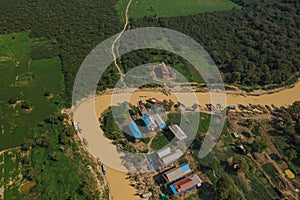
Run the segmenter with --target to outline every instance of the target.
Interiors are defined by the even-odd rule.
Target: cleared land
[[[31,138],[34,136],[29,130],[41,121],[49,117],[54,112],[56,107],[55,103],[61,89],[61,83],[62,77],[60,60],[57,56],[52,58],[46,59],[32,60],[30,54],[38,52],[45,42],[41,43],[37,40],[33,41],[29,38],[29,33],[24,32],[22,33],[16,33],[0,35],[0,95],[0,150],[20,145],[26,138]],[[43,47],[40,51],[46,51]]]
[[[129,16],[132,18],[142,18],[146,16],[169,17],[179,16],[183,16],[202,13],[208,12],[221,11],[226,11],[230,10],[234,8],[239,8],[239,6],[229,0],[185,0],[187,1],[179,0],[137,0],[133,1],[129,10]],[[119,0],[116,7],[121,17],[124,23],[124,12],[127,6],[128,0]]]

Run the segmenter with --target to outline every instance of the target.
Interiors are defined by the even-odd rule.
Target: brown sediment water
[[[103,163],[107,166],[107,173],[106,177],[109,183],[111,195],[114,200],[131,200],[138,199],[137,192],[130,184],[125,167],[122,165],[120,157],[123,156],[117,150],[115,145],[103,135],[103,131],[100,129],[98,119],[106,108],[112,105],[112,95],[110,94],[98,95],[94,100],[89,99],[80,104],[74,111],[74,120],[80,122],[81,127],[83,130],[79,137],[87,139],[89,144],[88,151],[95,157],[99,157]],[[272,94],[266,94],[259,96],[250,96],[230,94],[226,94],[226,105],[236,105],[241,104],[246,105],[250,103],[254,104],[269,105],[273,104],[279,106],[289,105],[296,101],[300,100],[300,81],[293,88],[289,88]],[[164,99],[170,99],[175,102],[180,101],[184,103],[188,108],[195,103],[202,105],[204,105],[211,102],[210,95],[209,93],[195,93],[199,102],[195,102],[195,99],[191,98],[194,94],[190,93],[179,93],[166,96],[158,90],[150,91],[146,91],[140,90],[128,95],[127,93],[114,94],[114,99],[121,101],[128,101],[134,105],[140,100],[145,100],[149,98],[154,97],[161,101]],[[130,97],[131,98],[127,99],[129,95]]]

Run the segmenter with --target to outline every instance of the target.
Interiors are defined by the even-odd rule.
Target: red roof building
[[[201,186],[202,180],[195,174],[194,174],[190,176],[182,179],[174,183],[169,186],[173,193],[174,194],[176,195],[187,191],[192,189],[198,186],[198,187]]]
[[[178,192],[179,193],[194,186],[194,182],[189,178],[185,178],[181,180],[177,182],[176,182],[173,184],[176,189]]]

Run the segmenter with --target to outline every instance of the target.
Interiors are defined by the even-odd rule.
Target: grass
[[[62,90],[61,81],[62,80],[61,65],[59,58],[55,57],[49,59],[31,60],[30,53],[31,40],[27,32],[0,35],[0,63],[0,132],[2,133],[0,136],[0,150],[12,147],[18,146],[23,142],[25,138],[32,138],[31,127],[35,126],[41,121],[49,117],[56,109],[56,100]],[[7,101],[11,98],[14,98],[19,102],[14,105],[9,105]],[[31,107],[28,111],[21,108],[21,104],[25,102]],[[44,94],[46,92],[50,92],[53,97],[51,98],[46,98]]]
[[[153,140],[152,139],[151,148],[154,150],[158,150],[164,147],[169,144],[169,142],[167,138],[160,132],[159,132]]]
[[[277,185],[279,187],[281,186],[283,182],[281,180],[279,177],[279,175],[277,171],[274,166],[270,163],[267,163],[262,166],[264,170],[270,177],[273,183]]]
[[[3,157],[4,164],[0,166],[2,166],[0,170],[1,177],[0,181],[1,179],[0,185],[4,187],[4,198],[7,199],[21,199],[25,196],[17,189],[23,184],[22,179],[18,178],[21,176],[22,172],[22,168],[20,165],[20,151],[18,150],[12,150],[7,152],[6,152],[1,155],[0,156]]]
[[[236,4],[229,0],[184,0],[186,1],[180,0],[133,0],[130,7],[129,12],[129,16],[132,18],[142,18],[146,16],[168,17],[183,16],[202,13],[208,12],[221,11],[228,11],[234,8],[239,8],[240,6]],[[128,0],[119,0],[115,8],[119,11],[119,13],[123,22],[125,21],[124,19],[126,7],[128,3]]]

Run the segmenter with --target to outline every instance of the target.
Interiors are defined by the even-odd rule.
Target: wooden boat
[[[103,174],[106,175],[106,168],[104,164],[101,165],[101,166]]]
[[[86,138],[81,139],[83,140],[83,144],[88,147],[88,142]]]

